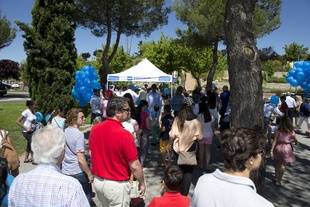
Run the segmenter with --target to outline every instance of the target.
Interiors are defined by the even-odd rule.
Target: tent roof
[[[136,65],[122,72],[114,74],[108,74],[108,81],[124,81],[143,82],[172,82],[173,78],[172,79],[172,75],[167,74],[162,71],[150,62],[149,60],[145,58],[140,62]]]

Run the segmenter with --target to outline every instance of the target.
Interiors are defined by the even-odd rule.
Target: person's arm
[[[25,118],[24,116],[21,116],[16,120],[16,124],[26,131],[29,131],[29,129],[25,127],[24,127],[23,123]]]
[[[86,173],[90,182],[94,181],[93,180],[93,175],[92,175],[87,163],[84,153],[85,151],[84,135],[81,131],[80,133],[76,143],[75,150],[79,165],[83,171],[84,172]]]
[[[196,128],[197,126],[197,135],[196,136],[197,140],[202,140],[203,138],[203,130],[201,122],[199,120],[195,120],[198,122],[196,122],[197,124]]]
[[[177,136],[178,127],[177,124],[177,118],[175,118],[172,125],[171,129],[169,133],[169,138],[170,136],[171,141],[175,139]]]
[[[134,177],[138,180],[139,184],[140,195],[143,196],[145,193],[146,188],[144,179],[143,170],[139,160],[137,160],[139,159],[135,160],[129,163],[130,168],[132,173]]]
[[[77,152],[77,157],[79,165],[83,171],[84,172],[85,172],[88,177],[89,181],[92,182],[94,178],[92,174],[91,173],[90,169],[85,158],[84,152]]]

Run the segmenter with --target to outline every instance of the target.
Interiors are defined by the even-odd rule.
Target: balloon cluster
[[[87,65],[78,70],[75,74],[75,84],[71,92],[72,95],[74,99],[78,102],[81,107],[85,106],[90,100],[93,93],[93,89],[100,89],[99,76],[96,69],[93,66]]]
[[[310,61],[297,61],[299,62],[295,62],[293,67],[288,73],[286,77],[287,82],[292,86],[295,87],[299,86],[306,90],[310,90]]]

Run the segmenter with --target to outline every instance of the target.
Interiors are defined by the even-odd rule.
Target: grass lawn
[[[22,154],[25,150],[26,141],[22,135],[21,130],[21,129],[16,123],[17,118],[20,116],[22,111],[26,108],[24,100],[20,102],[1,102],[0,105],[0,128],[3,128],[9,132],[9,135],[12,141],[14,146],[19,154]]]

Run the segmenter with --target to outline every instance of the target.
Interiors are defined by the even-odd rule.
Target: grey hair
[[[61,129],[57,128],[53,128],[49,126],[43,128],[36,131],[32,137],[32,140],[31,147],[34,154],[34,160],[36,163],[55,164],[59,163],[61,157],[64,152],[65,144],[65,137],[64,133]]]

